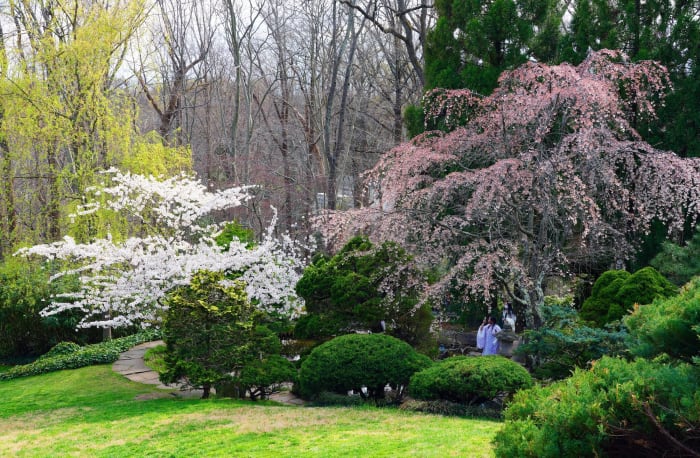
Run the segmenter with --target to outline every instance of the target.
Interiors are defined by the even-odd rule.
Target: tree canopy
[[[188,285],[194,273],[201,270],[231,273],[243,281],[249,298],[258,307],[267,312],[287,317],[298,315],[303,304],[293,290],[305,262],[298,245],[285,237],[273,238],[274,221],[260,243],[250,246],[247,241],[231,237],[230,241],[220,239],[225,248],[218,245],[215,236],[225,223],[217,224],[211,214],[216,211],[236,208],[252,198],[249,187],[237,187],[211,192],[197,180],[184,176],[163,180],[110,170],[106,175],[109,179],[105,186],[94,189],[95,199],[87,203],[73,216],[77,219],[88,217],[99,211],[112,211],[133,222],[134,234],[123,240],[108,235],[88,243],[78,243],[70,236],[56,243],[38,245],[18,251],[24,256],[35,255],[66,263],[53,279],[80,273],[80,289],[55,297],[42,313],[47,316],[59,314],[66,310],[76,311],[83,315],[78,327],[114,327],[158,325],[164,304],[160,300],[174,287]]]
[[[439,17],[434,29],[428,34],[426,46],[426,88],[430,89],[438,87],[452,89],[468,88],[473,91],[482,94],[489,94],[496,85],[498,77],[503,70],[513,68],[525,62],[527,55],[523,52],[528,46],[536,32],[537,26],[542,24],[548,13],[549,1],[507,0],[473,1],[453,0],[438,0],[434,3]]]
[[[371,206],[346,212],[334,212],[321,219],[327,240],[335,245],[359,230],[377,239],[402,242],[425,265],[442,266],[444,274],[429,292],[435,298],[452,289],[485,298],[504,291],[530,328],[540,326],[546,279],[587,270],[600,272],[612,263],[632,257],[637,243],[656,217],[673,231],[696,219],[700,196],[696,184],[700,178],[700,162],[656,149],[641,140],[630,119],[655,116],[655,102],[662,98],[669,82],[665,68],[650,61],[632,63],[624,54],[608,50],[591,53],[580,66],[530,63],[503,74],[493,95],[483,98],[466,90],[454,91],[462,102],[453,104],[454,97],[433,113],[447,118],[457,112],[467,120],[466,125],[447,134],[431,131],[389,151],[367,175],[368,183],[375,196]]]
[[[500,72],[513,69],[528,60],[551,64],[566,62],[577,65],[584,61],[590,52],[605,49],[621,50],[633,61],[654,60],[668,68],[674,90],[659,109],[659,117],[652,123],[630,118],[631,125],[650,143],[675,152],[684,157],[699,155],[700,103],[698,76],[700,57],[700,25],[697,2],[672,2],[661,0],[640,1],[636,0],[584,0],[573,2],[510,0],[471,1],[439,0],[434,3],[439,19],[427,37],[425,57],[426,91],[436,88],[457,89],[467,88],[483,95],[489,94],[496,86]],[[411,132],[419,132],[418,125],[407,116],[407,125]]]
[[[432,318],[430,311],[422,308],[419,299],[425,284],[424,276],[408,253],[396,243],[387,242],[375,247],[366,237],[359,236],[353,238],[332,257],[320,257],[307,268],[297,284],[296,291],[304,299],[307,315],[300,321],[295,332],[306,333],[310,337],[327,337],[358,329],[384,331],[415,346],[419,346],[429,341],[429,329]],[[381,321],[386,329],[381,329]]]

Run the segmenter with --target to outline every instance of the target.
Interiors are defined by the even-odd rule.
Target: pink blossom
[[[426,291],[426,300],[449,293],[486,299],[495,294],[505,294],[524,315],[528,327],[539,326],[547,278],[600,269],[617,260],[628,260],[655,218],[667,224],[670,231],[680,230],[688,219],[694,222],[700,210],[700,161],[657,150],[643,141],[634,128],[635,119],[655,116],[655,104],[670,86],[664,67],[650,61],[631,63],[622,53],[606,50],[593,53],[579,66],[530,63],[500,76],[498,88],[488,97],[478,98],[465,91],[438,91],[425,96],[435,104],[425,109],[429,117],[464,117],[468,123],[447,134],[428,132],[387,152],[365,176],[376,197],[367,208],[323,214],[316,220],[329,245],[337,248],[353,234],[364,233],[377,242],[388,240],[400,242],[426,267],[444,266],[442,278]]]

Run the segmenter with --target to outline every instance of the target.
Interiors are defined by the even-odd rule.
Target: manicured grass
[[[145,351],[144,357],[144,361],[147,366],[152,369],[158,372],[164,372],[166,369],[164,361],[164,357],[166,349],[166,345],[159,345],[149,349]]]
[[[394,409],[360,408],[320,408],[281,406],[271,402],[253,403],[249,401],[181,399],[156,388],[131,382],[113,372],[109,364],[0,382],[0,456],[60,457],[67,456],[152,457],[241,456],[322,457],[355,456],[486,457],[493,456],[491,440],[501,424],[495,421],[455,418],[405,412]]]

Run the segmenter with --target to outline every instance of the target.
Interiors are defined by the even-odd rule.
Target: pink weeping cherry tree
[[[438,269],[441,278],[426,290],[426,300],[440,298],[448,292],[489,301],[495,293],[506,295],[529,329],[540,327],[547,280],[629,259],[654,219],[664,222],[671,231],[679,231],[686,221],[695,222],[700,204],[700,162],[656,149],[643,141],[634,126],[643,118],[652,119],[670,85],[665,68],[651,61],[630,62],[623,53],[605,50],[592,53],[580,66],[530,63],[501,75],[498,88],[489,97],[480,97],[465,89],[429,94],[426,116],[433,121],[442,119],[444,126],[462,125],[449,133],[427,132],[391,150],[365,175],[372,203],[364,208],[325,214],[317,221],[330,247],[337,247],[352,234],[365,233],[376,241],[393,240],[406,246],[424,266]]]

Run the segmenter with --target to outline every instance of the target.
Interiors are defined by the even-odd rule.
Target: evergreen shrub
[[[652,357],[666,354],[672,358],[689,362],[700,357],[700,277],[693,280],[683,287],[680,294],[666,299],[659,299],[650,304],[638,306],[631,314],[625,317],[624,322],[629,330],[629,340],[628,344],[632,353],[637,356]]]
[[[583,368],[604,355],[612,356],[624,354],[627,350],[626,342],[627,334],[625,328],[620,323],[610,324],[603,328],[587,326],[590,322],[581,320],[576,310],[571,305],[548,305],[555,302],[546,298],[543,312],[544,324],[538,329],[525,331],[523,343],[514,352],[528,359],[532,374],[539,379],[562,379],[568,377],[576,367]]]
[[[291,362],[282,356],[273,354],[261,359],[257,359],[246,364],[241,370],[238,376],[234,378],[234,383],[240,387],[242,393],[248,392],[252,400],[256,400],[260,398],[268,398],[272,393],[279,392],[285,382],[295,383],[297,376],[297,370]]]
[[[410,345],[396,338],[383,334],[347,334],[333,339],[315,348],[302,364],[299,375],[299,393],[304,398],[311,399],[323,392],[330,392],[338,394],[345,394],[351,390],[361,394],[365,398],[371,398],[377,401],[383,399],[385,395],[384,389],[387,384],[398,394],[395,398],[399,402],[412,374],[433,364],[427,356],[417,353]],[[366,394],[361,388],[366,387]]]
[[[480,357],[456,356],[445,359],[413,375],[409,385],[409,392],[412,397],[422,400],[443,400],[468,405],[486,402],[502,395],[509,397],[518,390],[531,387],[533,383],[532,377],[523,367],[511,360],[503,357],[494,355]]]
[[[641,359],[631,363],[617,358],[604,357],[588,370],[577,369],[571,378],[543,387],[536,387],[518,392],[505,411],[505,426],[494,439],[496,457],[539,457],[648,456],[687,456],[689,450],[700,451],[700,395],[700,373],[698,367],[686,364],[666,364]]]
[[[594,284],[591,295],[582,305],[580,314],[581,318],[592,322],[601,327],[610,322],[619,320],[627,313],[632,310],[635,304],[650,304],[656,297],[664,298],[674,296],[677,292],[677,288],[662,275],[652,267],[645,267],[632,274],[621,270],[605,271]]]
[[[424,280],[424,274],[406,250],[392,242],[385,242],[375,247],[366,236],[357,236],[349,240],[334,257],[318,256],[306,269],[296,285],[296,293],[304,299],[307,315],[298,321],[294,333],[297,338],[320,340],[360,330],[382,331],[381,322],[384,322],[386,333],[405,341],[424,352],[437,347],[436,340],[429,331],[433,318],[430,308],[418,307]]]
[[[309,405],[316,407],[334,406],[351,407],[357,407],[365,404],[365,400],[359,395],[348,396],[347,394],[341,394],[329,392],[322,392],[315,395]]]
[[[316,314],[308,314],[300,317],[296,322],[293,333],[295,338],[300,339],[321,339],[333,335],[341,333],[346,324],[341,320],[333,317],[323,316]]]
[[[447,416],[454,416],[480,418],[485,418],[502,420],[503,414],[502,406],[497,403],[490,403],[479,405],[468,405],[442,400],[436,400],[428,401],[408,398],[398,407],[402,410],[413,412],[419,412]]]

